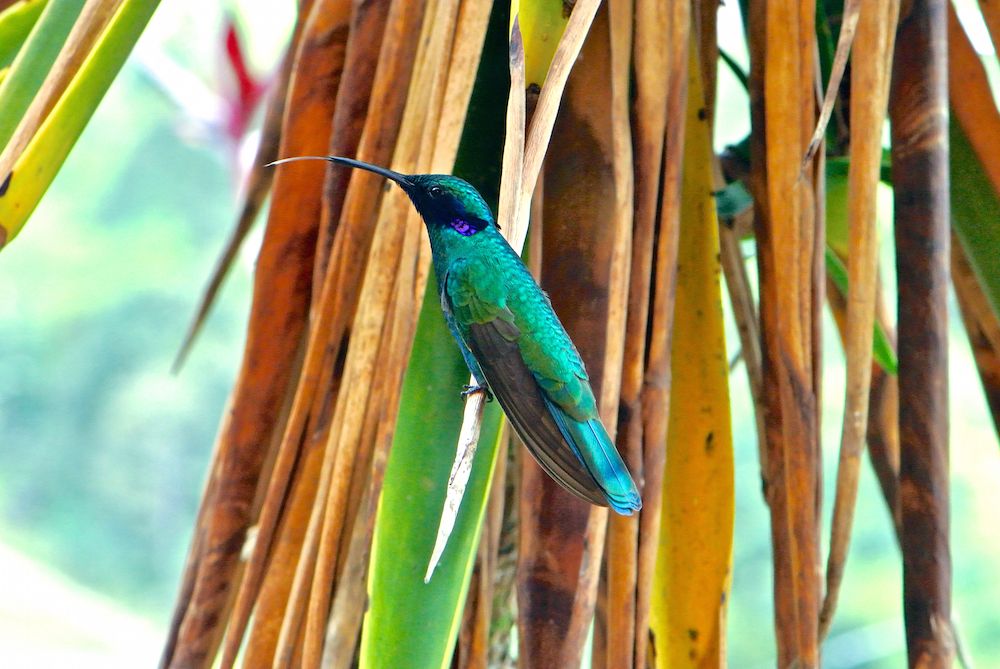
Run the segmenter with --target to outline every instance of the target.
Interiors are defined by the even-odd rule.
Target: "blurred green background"
[[[168,371],[206,278],[234,220],[242,171],[252,153],[253,137],[237,140],[225,132],[225,103],[234,86],[222,55],[224,20],[233,17],[246,44],[252,69],[263,78],[272,70],[292,22],[291,4],[227,3],[226,14],[214,4],[186,0],[164,4],[25,231],[0,257],[0,666],[138,667],[154,665],[169,617],[219,419],[240,357],[257,236],[250,240],[185,368],[176,376]],[[1000,452],[959,319],[953,308],[952,389],[953,548],[956,612],[976,667],[1000,667],[1000,532],[992,513],[1000,507]],[[863,472],[855,532],[837,622],[824,650],[826,668],[905,666],[898,556],[888,516],[868,466]],[[768,514],[762,499],[749,394],[741,365],[732,375],[738,499],[729,634],[730,667],[774,667]],[[828,478],[835,472],[843,396],[843,359],[831,321],[825,328],[824,444]],[[748,130],[745,97],[728,71],[721,70],[717,146],[740,140]],[[745,64],[746,52],[733,47],[742,31],[731,7],[722,9],[722,42]],[[885,191],[883,239],[891,239],[891,195]],[[891,272],[891,249],[885,246],[884,271]],[[828,483],[825,519],[829,519],[832,485]]]

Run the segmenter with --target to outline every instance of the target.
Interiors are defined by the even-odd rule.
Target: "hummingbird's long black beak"
[[[368,171],[379,175],[389,179],[395,182],[405,189],[412,188],[413,184],[407,176],[389,169],[376,165],[353,159],[336,156],[298,156],[277,160],[268,164],[267,166],[273,166],[285,163],[303,160],[323,160],[337,164]]]

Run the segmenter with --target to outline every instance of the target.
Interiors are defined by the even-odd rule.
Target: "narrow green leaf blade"
[[[403,387],[397,430],[387,466],[372,548],[369,607],[362,634],[360,666],[364,669],[407,667],[414,669],[446,667],[450,663],[474,561],[496,457],[500,412],[495,402],[487,406],[479,445],[468,486],[450,539],[432,579],[426,585],[422,579],[432,550],[462,418],[463,403],[458,394],[469,375],[442,315],[435,285],[429,282]]]
[[[995,315],[1000,319],[1000,197],[994,189],[965,134],[957,122],[952,120],[949,133],[950,137],[951,201],[952,224],[959,240],[965,250],[977,278],[992,307]]]
[[[888,374],[895,375],[898,371],[898,361],[893,347],[887,335],[877,321],[874,328],[873,351],[873,356],[876,361]],[[828,245],[825,250],[826,266],[827,273],[834,285],[846,296],[848,292],[848,277],[847,268],[834,251]]]

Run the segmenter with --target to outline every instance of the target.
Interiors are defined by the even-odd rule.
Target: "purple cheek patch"
[[[464,236],[470,236],[476,233],[476,229],[466,221],[459,219],[455,219],[450,222],[450,225],[455,231]]]

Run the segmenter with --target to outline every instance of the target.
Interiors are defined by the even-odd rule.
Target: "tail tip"
[[[620,515],[625,516],[631,516],[642,508],[642,502],[640,497],[637,492],[633,492],[622,499],[613,499],[609,498],[609,504],[614,511]]]

